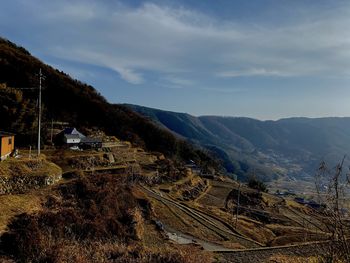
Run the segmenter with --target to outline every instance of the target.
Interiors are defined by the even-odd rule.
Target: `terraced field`
[[[258,247],[263,245],[244,236],[239,235],[230,225],[219,219],[206,213],[200,211],[192,208],[182,203],[175,201],[168,197],[166,197],[162,194],[152,190],[144,187],[144,190],[153,198],[167,205],[167,206],[174,207],[180,210],[188,216],[192,218],[200,224],[202,228],[205,228],[221,238],[222,240],[226,241],[230,241],[233,243],[238,243],[245,247]]]
[[[160,203],[172,213],[166,220],[163,215],[159,217],[163,224],[170,227],[180,236],[184,235],[192,237],[198,243],[211,242],[216,248],[211,250],[220,251],[217,246],[224,251],[232,249],[247,249],[274,246],[288,246],[321,240],[325,240],[328,236],[320,215],[316,211],[298,204],[291,200],[265,193],[261,193],[259,202],[249,203],[249,198],[240,204],[238,218],[235,211],[236,207],[235,200],[228,201],[228,197],[233,190],[238,188],[238,183],[229,179],[219,177],[213,180],[208,180],[208,186],[196,199],[185,201],[171,190],[164,192],[162,186],[151,189],[143,189],[155,203]],[[241,185],[241,194],[246,198],[255,194],[253,190]],[[227,202],[231,202],[231,208],[227,206]],[[185,223],[185,227],[181,226],[179,222]],[[178,181],[176,188],[180,185]]]
[[[155,181],[135,180],[130,181],[150,202],[153,220],[162,226],[160,230],[154,225],[159,239],[165,238],[164,242],[176,243],[184,246],[189,245],[202,248],[207,251],[214,252],[219,262],[268,262],[272,260],[276,262],[289,262],[275,260],[276,257],[290,257],[297,255],[293,263],[298,263],[297,259],[303,260],[305,256],[310,257],[316,255],[319,248],[329,236],[323,217],[318,211],[299,204],[290,199],[265,193],[258,192],[242,184],[239,189],[240,202],[238,207],[238,183],[225,177],[203,178],[184,167],[173,168],[172,178],[167,178],[166,172],[169,167],[167,161],[158,156],[130,147],[114,147],[108,151],[98,152],[64,152],[64,158],[57,160],[55,152],[47,152],[49,159],[57,161],[64,169],[66,173],[72,171],[84,172],[88,176],[93,176],[95,172],[102,172],[130,178],[139,177],[156,179]],[[41,200],[38,195],[33,204],[28,203],[29,207],[24,210],[35,211],[39,209]],[[18,213],[12,213],[13,207],[6,218],[0,218],[4,228],[9,219]],[[122,166],[126,174],[119,174],[117,166]]]

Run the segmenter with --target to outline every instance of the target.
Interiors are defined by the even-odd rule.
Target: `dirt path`
[[[169,239],[179,244],[197,244],[201,246],[204,250],[209,251],[215,252],[218,251],[232,251],[232,249],[229,249],[224,247],[219,244],[213,243],[214,242],[209,242],[181,232],[167,226],[164,226],[164,229]]]
[[[307,257],[316,256],[323,253],[328,246],[329,246],[329,242],[309,242],[309,243],[294,245],[283,246],[273,247],[269,247],[253,249],[248,249],[232,251],[215,251],[218,253],[217,256],[219,262],[245,263],[248,262],[256,263],[271,262],[280,262],[278,261],[269,261],[273,257],[280,256],[303,257]],[[309,262],[307,261],[298,261],[294,263]]]
[[[207,228],[226,240],[233,240],[241,244],[245,247],[258,247],[262,246],[262,244],[233,232],[233,231],[216,218],[204,213],[189,207],[181,203],[175,201],[167,197],[162,194],[147,188],[143,186],[143,188],[147,193],[150,196],[166,204],[166,205],[170,205],[176,207],[201,224],[202,226]]]

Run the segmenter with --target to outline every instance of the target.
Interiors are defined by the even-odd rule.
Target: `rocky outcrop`
[[[18,176],[5,177],[1,176],[0,179],[0,194],[15,194],[24,193],[32,189],[37,189],[57,183],[62,177],[62,173],[59,173],[55,175],[46,176],[30,175],[26,176],[22,175]]]

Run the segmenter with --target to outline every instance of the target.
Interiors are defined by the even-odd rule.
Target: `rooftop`
[[[15,134],[7,132],[1,131],[0,132],[0,137],[12,136],[16,135]]]
[[[85,136],[85,135],[81,133],[75,128],[65,128],[61,133],[61,134],[63,133],[65,135],[77,135],[81,138],[84,138]]]

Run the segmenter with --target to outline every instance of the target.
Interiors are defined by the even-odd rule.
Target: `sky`
[[[0,11],[0,35],[21,46],[46,63],[94,87],[111,103],[129,103],[197,115],[246,116],[265,120],[299,116],[314,117],[339,116],[350,116],[350,1],[334,0],[161,0],[148,1],[134,0],[51,0],[3,0]]]

